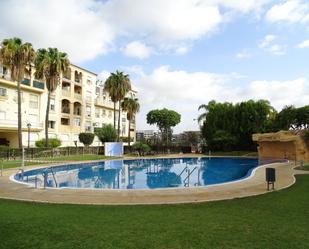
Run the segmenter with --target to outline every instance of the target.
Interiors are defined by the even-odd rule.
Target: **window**
[[[91,101],[92,97],[91,91],[86,91],[86,99],[87,101]]]
[[[81,124],[81,119],[79,118],[74,118],[73,121],[73,125],[76,126],[80,126]]]
[[[126,118],[122,118],[122,122],[125,123],[126,122]]]
[[[100,109],[95,109],[95,116],[96,118],[100,118]]]
[[[106,110],[102,110],[102,117],[106,117]]]
[[[112,116],[112,111],[109,111],[108,117],[111,118]]]
[[[6,112],[2,111],[0,111],[0,120],[5,120],[6,118]]]
[[[92,124],[94,125],[92,126],[96,127],[100,127],[100,123],[98,122],[96,122]]]
[[[57,122],[53,121],[48,121],[48,128],[53,129],[55,129],[55,123]]]
[[[91,117],[91,107],[90,106],[86,106],[86,115],[89,117]]]
[[[0,88],[0,96],[7,96],[7,89],[5,88]]]
[[[91,130],[91,122],[87,121],[85,124],[85,131],[86,131],[90,132]]]
[[[96,87],[96,95],[100,95],[100,87]]]
[[[51,111],[55,111],[55,99],[50,99],[50,109]]]
[[[69,123],[70,123],[68,118],[61,118],[61,125],[69,125]]]
[[[29,107],[35,109],[39,108],[38,107],[38,96],[36,95],[30,94],[30,98]]]

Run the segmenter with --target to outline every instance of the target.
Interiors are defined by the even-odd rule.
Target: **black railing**
[[[104,155],[104,146],[81,147],[76,147],[72,146],[72,147],[47,148],[25,148],[24,151],[25,159],[45,159],[57,157],[68,156],[88,154],[95,155]],[[11,148],[0,148],[0,158],[4,160],[11,160],[20,159],[22,154],[21,149]]]

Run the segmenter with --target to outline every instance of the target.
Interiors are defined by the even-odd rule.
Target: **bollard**
[[[303,171],[304,167],[304,161],[302,159],[300,162],[300,169],[302,169]]]

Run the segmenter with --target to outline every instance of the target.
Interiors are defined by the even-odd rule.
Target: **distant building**
[[[139,130],[137,131],[136,132],[136,140],[138,141],[147,140],[155,138],[158,138],[160,135],[160,133],[156,131],[152,130]]]
[[[172,137],[172,141],[177,144],[190,145],[196,145],[200,144],[202,139],[200,131],[185,131],[182,133],[178,134],[174,134]]]

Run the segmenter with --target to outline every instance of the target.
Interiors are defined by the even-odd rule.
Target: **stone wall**
[[[281,131],[276,133],[254,134],[252,139],[257,142],[258,146],[259,158],[262,159],[274,158],[275,159],[284,159],[295,160],[299,161],[302,160],[308,162],[309,160],[309,149],[303,140],[301,135],[296,132],[292,131]]]

